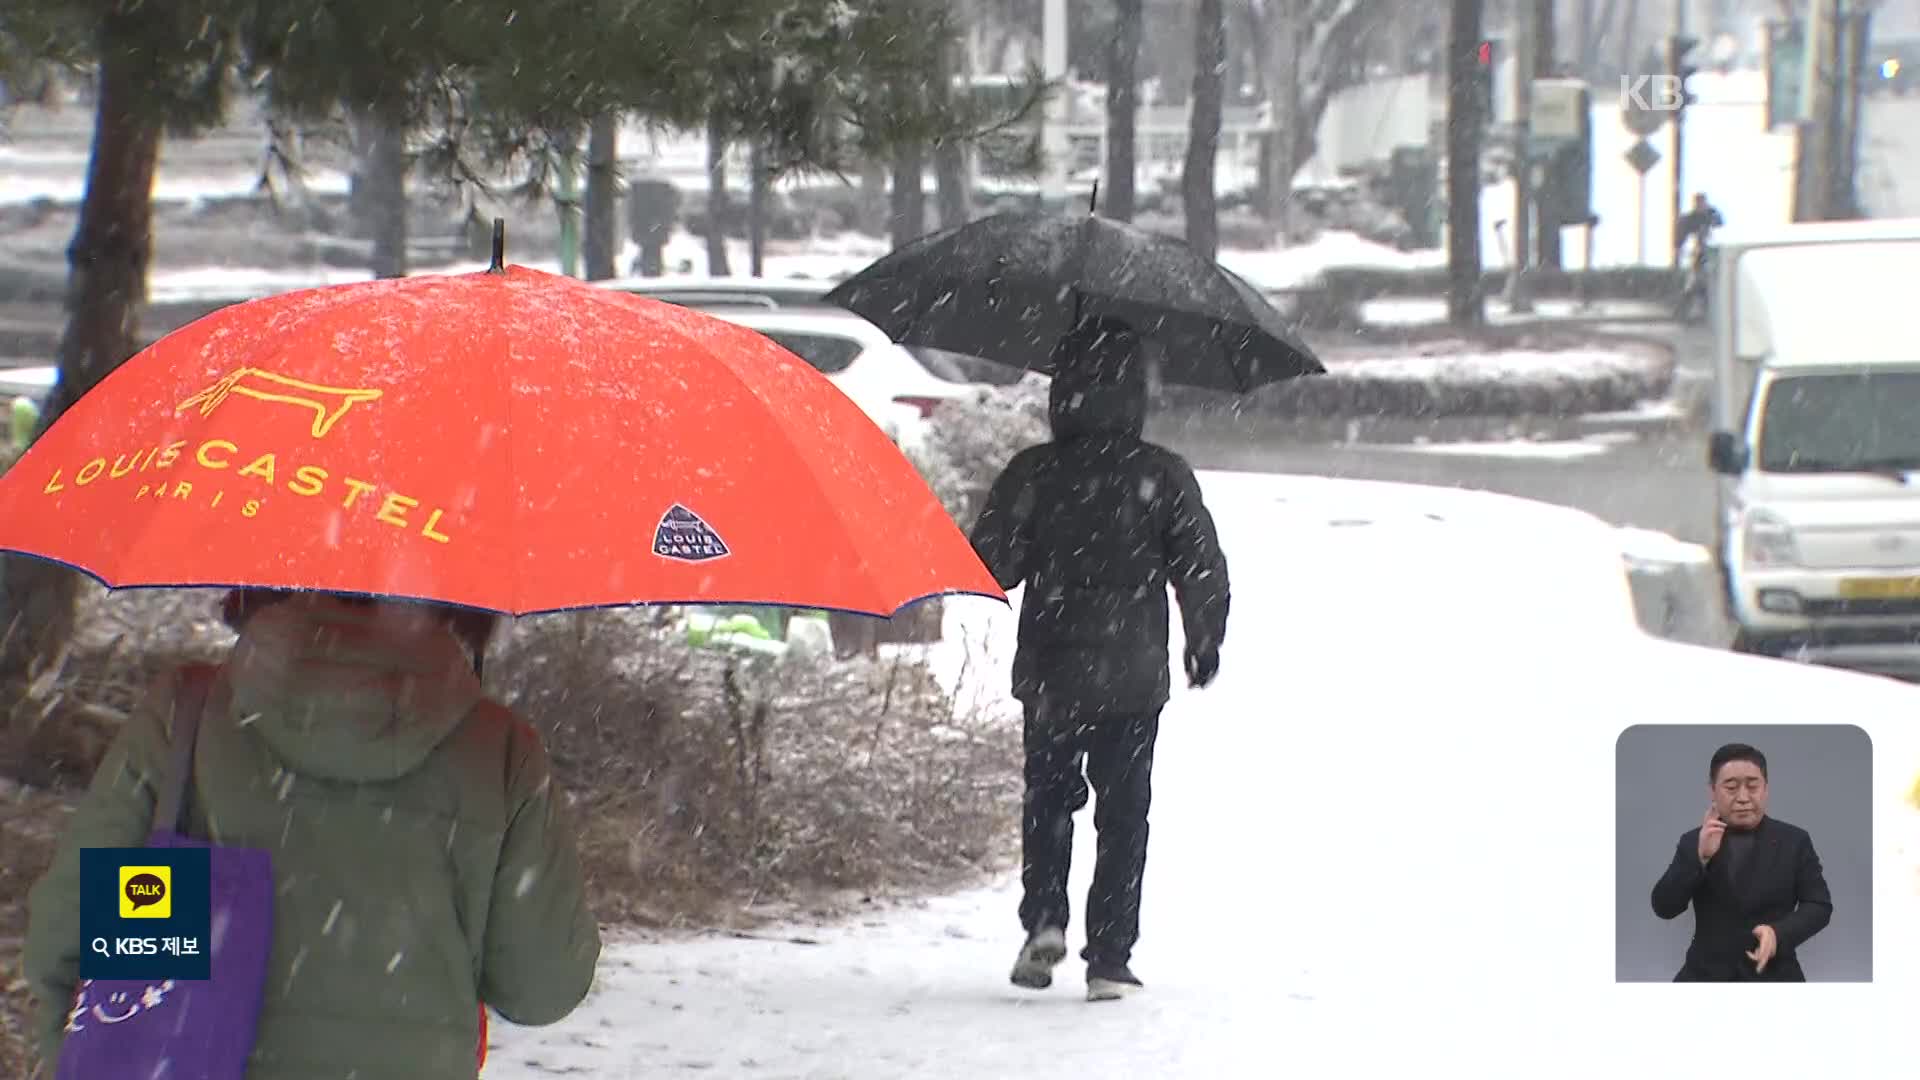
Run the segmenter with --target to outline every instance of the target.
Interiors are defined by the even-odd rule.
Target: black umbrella
[[[1162,377],[1166,382],[1243,393],[1259,386],[1326,370],[1280,313],[1251,285],[1179,240],[1099,217],[1009,212],[917,239],[887,254],[828,293],[825,299],[875,323],[897,342],[981,357],[1050,375],[1055,343],[1081,319],[1118,318],[1163,347]]]

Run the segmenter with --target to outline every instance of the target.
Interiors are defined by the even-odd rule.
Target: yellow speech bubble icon
[[[122,866],[119,871],[119,914],[121,918],[167,919],[171,917],[172,886],[170,866]]]

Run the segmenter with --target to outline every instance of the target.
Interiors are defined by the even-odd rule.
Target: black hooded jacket
[[[1137,711],[1163,707],[1170,693],[1168,585],[1177,593],[1189,649],[1217,650],[1224,638],[1230,597],[1226,562],[1192,469],[1181,456],[1142,439],[1148,403],[1145,368],[1137,339],[1126,329],[1097,324],[1062,342],[1063,360],[1053,380],[1049,411],[1054,440],[1019,452],[996,480],[970,537],[977,552],[1004,589],[1025,584],[1012,689],[1015,697],[1030,703],[1042,695],[1086,708]]]

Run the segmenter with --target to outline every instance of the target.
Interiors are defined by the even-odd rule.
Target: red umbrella
[[[380,281],[289,293],[225,308],[171,334],[118,368],[56,422],[0,480],[0,549],[68,563],[111,585],[305,588],[423,599],[512,614],[642,603],[784,604],[888,616],[915,600],[953,592],[1005,597],[925,483],[886,435],[818,371],[759,334],[690,310],[519,267],[489,272]]]

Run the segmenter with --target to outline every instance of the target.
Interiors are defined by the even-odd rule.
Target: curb
[[[1622,556],[1640,625],[1647,634],[1667,640],[1716,648],[1725,648],[1732,637],[1721,608],[1719,574],[1710,552],[1703,546],[1687,543],[1660,534],[1621,528]]]

